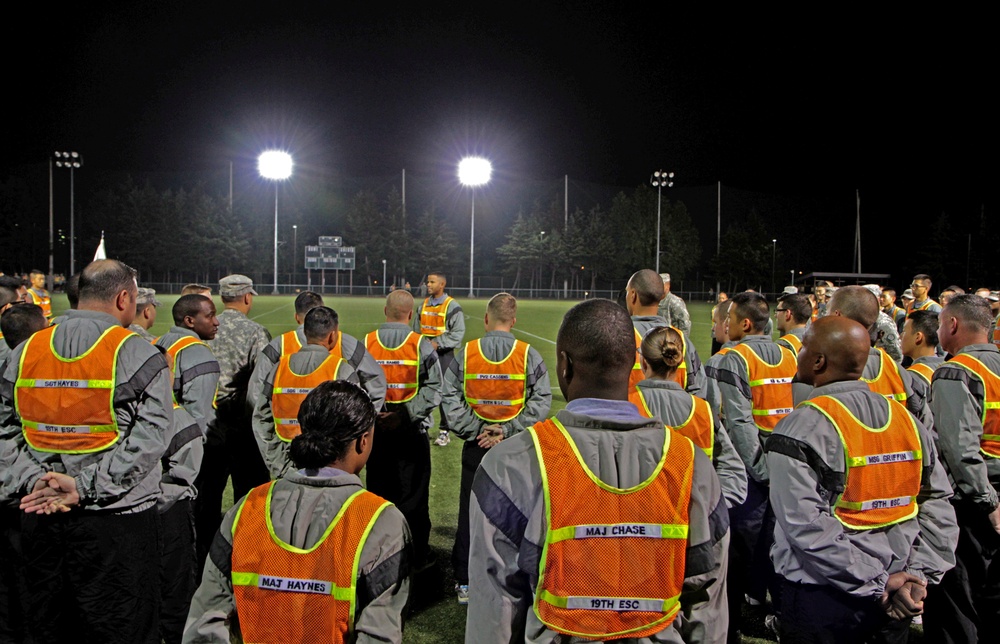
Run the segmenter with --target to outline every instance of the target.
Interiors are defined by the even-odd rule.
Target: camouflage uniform
[[[257,355],[272,339],[265,328],[234,308],[227,308],[218,314],[219,325],[216,338],[207,342],[219,363],[220,375],[216,398],[217,404],[216,421],[207,434],[202,470],[196,483],[198,494],[196,502],[196,529],[200,562],[204,560],[221,520],[222,498],[230,472],[232,471],[234,499],[238,500],[254,487],[269,481],[269,474],[256,443],[251,427],[252,409],[247,400],[247,390]],[[224,297],[237,297],[247,294],[256,295],[251,279],[241,275],[231,275],[220,280],[220,294]]]
[[[155,298],[156,292],[154,289],[139,287],[137,292],[136,305],[147,305],[158,307],[162,304]],[[153,335],[149,333],[146,329],[136,322],[134,322],[127,328],[151,343],[155,339]]]
[[[684,332],[685,334],[689,334],[691,330],[691,321],[689,313],[683,300],[672,293],[667,293],[658,306],[657,315],[665,319],[668,326],[672,326]]]
[[[889,356],[896,362],[901,363],[903,358],[901,350],[900,340],[898,330],[894,321],[885,313],[880,311],[875,324],[874,337],[876,347],[884,349]]]

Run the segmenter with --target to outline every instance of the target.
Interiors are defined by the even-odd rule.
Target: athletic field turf
[[[432,474],[430,494],[431,544],[439,565],[420,575],[411,589],[411,611],[404,633],[406,643],[453,643],[465,641],[465,608],[456,603],[450,560],[457,517],[459,484],[461,468],[461,441],[453,440],[447,447],[431,446]],[[549,367],[553,394],[552,412],[564,408],[565,402],[555,377],[555,340],[563,315],[576,301],[519,300],[515,336],[535,346]],[[326,304],[338,312],[342,331],[360,339],[384,321],[383,310],[384,298],[327,297]],[[274,337],[295,327],[293,296],[257,296],[249,316],[266,327]],[[692,338],[703,360],[710,356],[710,304],[702,302],[687,302],[692,319]],[[458,296],[466,317],[466,341],[483,336],[486,300],[468,300]],[[763,623],[763,610],[745,607],[745,632],[764,638],[744,637],[743,642],[773,641]],[[156,295],[161,302],[156,323],[150,331],[155,335],[162,335],[172,325],[170,310],[178,296]],[[54,306],[57,315],[67,307],[65,296],[55,295]],[[224,510],[233,504],[230,488],[224,502]],[[922,641],[919,630],[914,628],[911,641]],[[216,296],[214,301],[221,312],[222,301]]]

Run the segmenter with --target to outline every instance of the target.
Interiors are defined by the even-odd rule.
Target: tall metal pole
[[[53,183],[53,162],[50,155],[49,162],[49,241],[48,284],[48,290],[53,290],[54,286],[54,261],[53,257],[54,249],[54,206]]]
[[[383,295],[385,295],[387,290],[386,279],[387,274],[386,269],[387,260],[382,258],[383,270]]]
[[[658,187],[657,217],[656,238],[656,247],[655,270],[658,274],[660,271],[660,237],[661,213],[662,185]]]
[[[717,186],[717,260],[721,251],[721,181],[718,181]],[[717,275],[716,290],[716,296],[717,298],[721,288],[721,281]]]
[[[75,275],[75,232],[74,209],[74,171],[72,165],[70,168],[70,276]]]
[[[278,282],[278,188],[279,184],[276,180],[275,185],[275,204],[274,227],[273,263],[274,279],[272,295],[278,295],[278,290],[277,286]]]
[[[293,257],[292,272],[293,278],[292,280],[294,284],[296,280],[295,276],[297,275],[297,225],[293,225]]]
[[[776,246],[776,239],[772,239],[772,264],[771,287],[771,294],[775,293],[775,268]]]
[[[474,234],[475,212],[475,198],[474,187],[472,190],[471,226],[470,239],[470,273],[469,296],[470,298],[474,297],[473,279],[474,275],[473,267],[474,263]]]

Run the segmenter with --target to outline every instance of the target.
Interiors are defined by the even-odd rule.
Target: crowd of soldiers
[[[744,605],[759,606],[781,642],[905,641],[913,619],[922,620],[928,641],[977,642],[1000,609],[1000,575],[993,565],[1000,542],[1000,367],[997,292],[947,288],[935,303],[930,276],[917,274],[897,305],[894,291],[878,287],[818,285],[808,295],[788,286],[772,307],[759,293],[720,294],[712,313],[713,355],[701,362],[684,302],[670,291],[670,277],[644,268],[633,275],[617,301],[589,299],[567,311],[556,339],[556,377],[568,405],[552,416],[548,368],[536,349],[516,336],[517,300],[504,292],[488,301],[480,338],[465,342],[466,316],[439,272],[428,275],[426,300],[395,289],[385,301],[385,322],[361,339],[340,331],[340,317],[316,292],[300,292],[294,302],[295,329],[275,338],[249,316],[257,292],[243,274],[220,279],[221,313],[208,286],[189,284],[170,310],[174,326],[157,339],[149,334],[161,305],[152,289],[137,287],[135,271],[115,260],[99,260],[66,283],[72,309],[53,320],[49,294],[0,277],[0,446],[0,641],[225,642],[240,634],[247,641],[400,641],[412,579],[437,566],[429,540],[430,445],[462,439],[458,524],[451,556],[457,602],[468,606],[465,641],[739,642]],[[230,477],[236,504],[223,515],[223,494]]]

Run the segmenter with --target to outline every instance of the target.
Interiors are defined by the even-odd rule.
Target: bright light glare
[[[458,172],[460,183],[466,186],[478,186],[486,184],[490,181],[492,169],[491,163],[486,159],[479,157],[468,157],[461,160],[458,167]]]
[[[289,178],[292,173],[292,158],[288,153],[281,151],[271,150],[263,152],[259,157],[258,162],[258,170],[261,176],[267,179],[278,180],[283,180]]]

